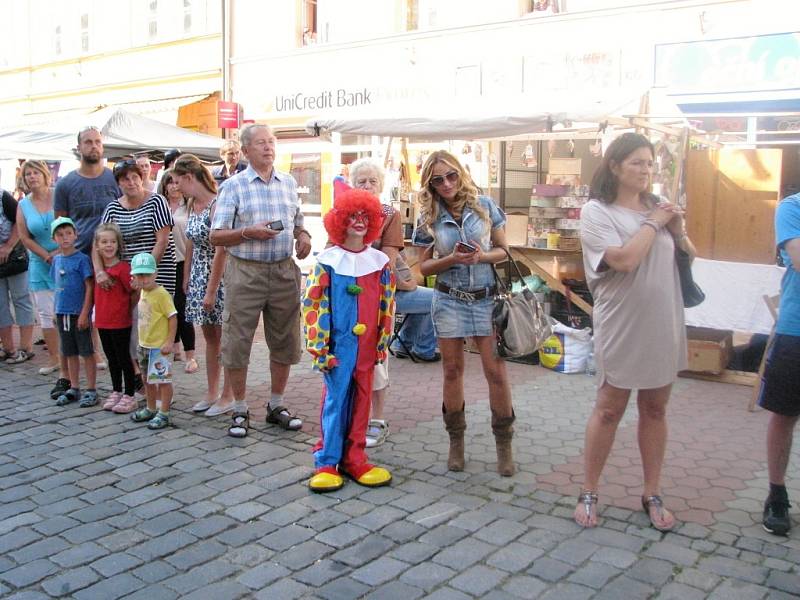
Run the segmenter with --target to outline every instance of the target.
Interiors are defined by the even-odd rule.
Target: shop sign
[[[788,89],[800,88],[800,32],[716,40],[656,45],[655,68],[655,87],[668,87],[673,92],[731,92]]]
[[[268,109],[278,112],[304,112],[335,108],[347,108],[372,105],[374,90],[364,87],[357,89],[350,89],[342,88],[326,90],[310,94],[302,92],[275,96],[274,105]]]
[[[234,102],[220,101],[217,104],[217,112],[218,128],[225,129],[239,129],[241,122],[240,116],[241,116],[240,104]]]

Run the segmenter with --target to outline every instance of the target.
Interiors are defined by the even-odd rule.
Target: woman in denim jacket
[[[504,476],[512,476],[515,470],[511,450],[514,416],[510,389],[504,361],[496,355],[492,313],[495,284],[491,263],[500,262],[506,258],[505,216],[489,197],[478,195],[479,190],[455,156],[445,151],[436,151],[429,156],[422,170],[420,195],[421,213],[413,238],[415,245],[428,246],[422,258],[420,268],[423,275],[438,275],[432,306],[432,316],[443,360],[443,419],[450,438],[448,470],[461,472],[464,468],[464,433],[466,426],[464,411],[463,377],[464,365],[464,338],[473,337],[480,352],[483,371],[489,387],[489,398],[498,459],[497,471]]]

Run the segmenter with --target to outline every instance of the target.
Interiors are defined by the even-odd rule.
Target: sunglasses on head
[[[129,168],[137,166],[137,163],[135,159],[127,159],[116,163],[113,170],[114,176]]]
[[[456,171],[451,171],[443,175],[432,176],[429,183],[435,187],[438,187],[444,184],[445,180],[449,183],[455,183],[459,178],[459,173]]]

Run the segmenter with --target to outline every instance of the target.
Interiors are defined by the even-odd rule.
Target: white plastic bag
[[[574,329],[556,321],[553,326],[553,335],[547,339],[539,351],[540,357],[540,363],[543,367],[564,373],[585,373],[588,358],[592,350],[592,328]]]

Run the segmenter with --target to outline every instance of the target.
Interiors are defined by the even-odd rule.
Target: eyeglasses
[[[434,176],[430,178],[430,184],[435,187],[440,187],[445,183],[445,179],[449,183],[454,184],[459,178],[459,173],[456,171],[450,171],[444,175],[440,175]]]
[[[359,179],[355,181],[355,187],[359,188],[363,188],[368,185],[375,187],[379,184],[379,180],[376,178],[362,178],[364,179]]]
[[[135,159],[126,159],[116,163],[113,170],[113,174],[116,176],[120,174],[126,170],[132,167],[139,167]]]

